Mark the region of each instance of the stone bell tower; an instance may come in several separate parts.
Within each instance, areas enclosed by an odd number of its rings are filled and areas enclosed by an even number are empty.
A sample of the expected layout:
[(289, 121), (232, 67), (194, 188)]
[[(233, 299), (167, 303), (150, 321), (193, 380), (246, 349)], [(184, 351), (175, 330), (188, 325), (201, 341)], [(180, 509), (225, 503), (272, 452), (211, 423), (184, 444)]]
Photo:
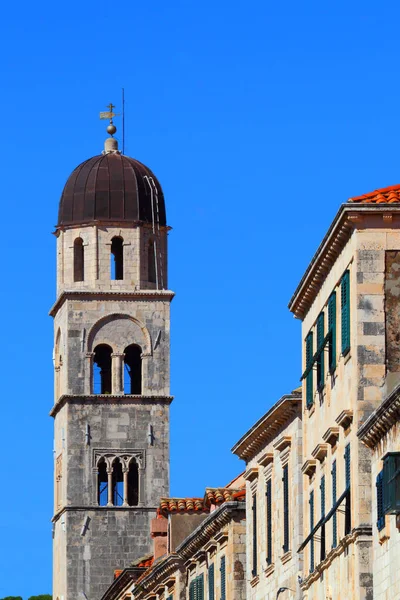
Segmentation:
[(54, 457), (55, 471), (53, 531), (53, 600), (99, 600), (112, 581), (114, 569), (126, 567), (136, 558), (150, 551), (150, 521), (155, 515), (159, 497), (169, 493), (169, 406), (172, 400), (169, 387), (170, 339), (170, 303), (174, 295), (167, 287), (167, 227), (163, 192), (157, 179), (145, 165), (120, 153), (113, 135), (116, 130), (111, 120), (104, 151), (79, 165), (69, 177), (62, 193), (56, 230), (57, 244), (57, 299), (51, 310), (54, 321), (55, 401), (51, 412), (55, 425)]

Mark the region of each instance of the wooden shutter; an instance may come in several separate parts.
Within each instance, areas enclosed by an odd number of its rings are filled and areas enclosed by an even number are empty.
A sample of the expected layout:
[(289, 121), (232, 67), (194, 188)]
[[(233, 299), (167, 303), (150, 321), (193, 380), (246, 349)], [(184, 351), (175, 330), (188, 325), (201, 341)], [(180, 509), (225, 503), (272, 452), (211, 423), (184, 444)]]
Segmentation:
[[(310, 513), (309, 517), (310, 525), (310, 532), (313, 530), (314, 526), (314, 491), (310, 491), (309, 505)], [(310, 540), (310, 572), (311, 574), (314, 570), (315, 563), (314, 552), (314, 537), (312, 536)]]
[(329, 347), (329, 372), (332, 373), (335, 371), (336, 367), (336, 292), (333, 292), (330, 297), (328, 303), (328, 329), (330, 334)]
[(267, 555), (266, 560), (268, 565), (272, 564), (272, 482), (269, 478), (267, 482), (266, 497), (267, 523)]
[(350, 282), (349, 271), (346, 271), (343, 276), (341, 282), (341, 325), (342, 345), (341, 343), (342, 354), (344, 355), (348, 353), (350, 349)]
[(190, 582), (189, 589), (189, 600), (195, 600), (195, 584), (196, 584), (195, 580), (193, 580)]
[[(332, 464), (332, 469), (331, 473), (332, 477), (332, 505), (336, 504), (337, 496), (337, 471), (336, 460), (334, 460)], [(336, 511), (333, 515), (332, 520), (333, 533), (332, 546), (334, 549), (337, 545), (337, 515)]]
[(317, 389), (320, 390), (324, 387), (324, 350), (323, 345), (325, 334), (325, 316), (323, 312), (318, 316), (317, 323), (317, 350), (318, 354), (317, 365)]
[(350, 443), (345, 448), (345, 452), (344, 456), (345, 462), (345, 480), (346, 490), (348, 490), (348, 494), (346, 498), (345, 511), (345, 535), (351, 532), (351, 507), (350, 486), (351, 482), (350, 461)]
[[(325, 518), (325, 508), (326, 510), (325, 501), (325, 474), (321, 478), (320, 488), (321, 510), (321, 518)], [(320, 558), (321, 561), (325, 559), (326, 551), (325, 525), (324, 523), (321, 527), (321, 535)]]
[(377, 476), (376, 480), (377, 502), (377, 527), (380, 532), (385, 526), (385, 517), (383, 507), (383, 470)]
[(196, 600), (204, 600), (204, 576), (205, 575), (201, 574), (196, 578)]
[(215, 574), (214, 573), (214, 563), (213, 563), (209, 566), (208, 571), (208, 600), (215, 600), (215, 596), (214, 589), (215, 589), (214, 578)]
[(289, 505), (288, 472), (288, 465), (283, 466), (283, 475), (282, 479), (283, 483), (283, 501), (284, 531), (284, 538), (283, 551), (288, 553), (289, 549)]
[[(306, 406), (308, 407), (312, 406), (313, 402), (313, 369), (311, 368), (306, 378)], [(306, 338), (306, 368), (310, 367), (312, 363), (313, 359), (313, 333), (314, 332), (310, 331)]]
[(226, 600), (226, 572), (225, 557), (224, 555), (221, 559), (220, 566), (221, 590), (221, 600)]
[(391, 452), (384, 457), (383, 478), (383, 508), (385, 514), (400, 514), (400, 452)]
[(257, 574), (257, 496), (255, 492), (253, 496), (252, 509), (252, 564), (253, 562), (252, 569), (252, 574), (254, 578)]

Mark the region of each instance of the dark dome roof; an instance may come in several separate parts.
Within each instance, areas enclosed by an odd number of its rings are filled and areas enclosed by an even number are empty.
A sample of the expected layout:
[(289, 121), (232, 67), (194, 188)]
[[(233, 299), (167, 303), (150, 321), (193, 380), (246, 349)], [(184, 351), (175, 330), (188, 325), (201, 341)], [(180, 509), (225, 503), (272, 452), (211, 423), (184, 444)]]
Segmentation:
[[(136, 160), (116, 152), (111, 152), (106, 154), (95, 156), (80, 164), (72, 173), (66, 183), (60, 200), (58, 220), (58, 227), (73, 225), (85, 224), (96, 221), (103, 222), (131, 222), (140, 221), (152, 223), (154, 206), (154, 217), (157, 221), (157, 197), (158, 199), (158, 221), (160, 225), (166, 225), (166, 217), (164, 197), (160, 184), (151, 171), (144, 165)], [(152, 208), (151, 180), (158, 192), (153, 194), (154, 203)]]

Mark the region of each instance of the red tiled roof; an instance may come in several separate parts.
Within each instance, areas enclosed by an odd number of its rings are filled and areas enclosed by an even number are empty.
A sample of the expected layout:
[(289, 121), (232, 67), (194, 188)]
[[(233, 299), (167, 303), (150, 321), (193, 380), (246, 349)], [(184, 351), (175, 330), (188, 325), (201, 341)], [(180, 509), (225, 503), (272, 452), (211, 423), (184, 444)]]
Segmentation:
[(361, 203), (376, 204), (385, 203), (389, 204), (394, 203), (400, 203), (400, 184), (390, 186), (388, 187), (379, 189), (369, 193), (356, 197), (350, 198), (347, 202), (356, 203)]
[(233, 495), (241, 490), (237, 489), (229, 488), (206, 488), (205, 494), (204, 501), (207, 506), (214, 505), (219, 505), (225, 502), (233, 501)]
[(160, 511), (164, 514), (168, 513), (187, 512), (199, 512), (208, 511), (208, 508), (204, 504), (203, 498), (160, 498)]

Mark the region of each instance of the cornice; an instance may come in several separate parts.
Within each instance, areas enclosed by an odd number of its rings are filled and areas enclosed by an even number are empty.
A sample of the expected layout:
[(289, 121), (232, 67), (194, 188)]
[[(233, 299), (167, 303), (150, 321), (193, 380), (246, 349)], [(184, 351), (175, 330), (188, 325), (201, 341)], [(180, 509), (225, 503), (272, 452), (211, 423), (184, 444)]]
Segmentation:
[(109, 511), (113, 512), (117, 511), (142, 512), (156, 512), (158, 508), (157, 506), (106, 506), (84, 505), (69, 505), (63, 507), (54, 514), (51, 520), (53, 522), (57, 522), (64, 513), (77, 511), (94, 512), (102, 512)]
[(136, 581), (141, 574), (143, 574), (146, 568), (140, 567), (127, 567), (123, 571), (113, 582), (102, 597), (101, 600), (118, 600), (127, 587)]
[(124, 300), (161, 300), (172, 301), (175, 295), (175, 293), (170, 290), (146, 290), (128, 291), (110, 290), (106, 291), (96, 290), (64, 290), (58, 297), (56, 301), (49, 311), (49, 315), (54, 317), (66, 300), (85, 300), (89, 301), (98, 300), (115, 300), (115, 298), (120, 298)]
[(234, 446), (231, 451), (239, 457), (247, 462), (253, 458), (257, 453), (276, 437), (277, 433), (296, 416), (301, 417), (301, 407), (302, 397), (300, 392), (289, 394), (284, 396), (275, 404), (271, 408)]
[(49, 414), (51, 416), (55, 417), (61, 408), (67, 403), (90, 403), (94, 404), (99, 403), (104, 403), (109, 405), (138, 404), (165, 404), (170, 405), (174, 398), (173, 396), (159, 395), (123, 395), (101, 394), (81, 395), (62, 395), (54, 405)]
[(378, 443), (400, 419), (400, 385), (398, 385), (370, 416), (358, 430), (357, 435), (366, 446), (373, 449)]
[(382, 228), (387, 227), (385, 220), (391, 213), (400, 213), (400, 206), (392, 204), (356, 204), (346, 203), (341, 206), (321, 243), (309, 264), (288, 305), (290, 311), (299, 319), (304, 319), (322, 284), (340, 253), (350, 238), (354, 230), (358, 227), (358, 223), (363, 226), (361, 216), (369, 214), (382, 214)]
[(140, 592), (146, 593), (149, 588), (153, 588), (159, 581), (164, 579), (169, 576), (178, 569), (183, 569), (184, 567), (183, 561), (179, 555), (175, 553), (171, 553), (166, 557), (161, 559), (158, 563), (154, 563), (150, 571), (135, 587), (135, 597), (140, 598)]
[[(128, 220), (120, 221), (117, 220), (113, 221), (90, 220), (86, 223), (75, 224), (65, 225), (55, 225), (55, 230), (53, 233), (57, 238), (61, 232), (73, 229), (100, 227), (104, 227), (108, 228), (117, 227), (124, 229), (130, 229), (140, 227), (148, 229), (152, 229), (153, 226), (152, 223), (148, 223), (140, 220), (136, 220), (126, 221)], [(168, 232), (168, 231), (172, 230), (172, 227), (167, 225), (159, 225), (160, 230)]]

